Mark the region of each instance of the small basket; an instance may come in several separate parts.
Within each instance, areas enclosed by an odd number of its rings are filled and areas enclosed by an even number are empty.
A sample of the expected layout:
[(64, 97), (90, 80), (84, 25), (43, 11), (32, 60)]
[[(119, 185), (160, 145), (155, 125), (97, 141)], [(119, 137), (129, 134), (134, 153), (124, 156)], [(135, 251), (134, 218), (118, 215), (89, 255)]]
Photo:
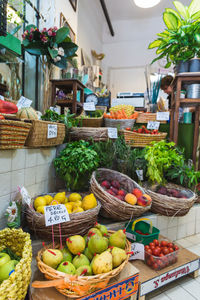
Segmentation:
[(91, 185), (91, 189), (97, 199), (101, 202), (102, 208), (100, 212), (102, 216), (118, 221), (129, 220), (135, 217), (138, 217), (150, 209), (151, 206), (144, 207), (137, 205), (131, 205), (123, 201), (122, 201), (108, 193), (102, 188), (99, 182), (105, 180), (110, 180), (112, 177), (112, 180), (118, 180), (123, 188), (129, 192), (131, 192), (134, 188), (138, 188), (144, 193), (144, 191), (137, 183), (127, 176), (123, 174), (113, 170), (101, 168), (94, 172), (93, 172), (90, 183)]
[(30, 282), (31, 274), (32, 251), (30, 235), (24, 232), (20, 229), (12, 229), (6, 228), (0, 232), (0, 253), (4, 249), (8, 247), (17, 255), (22, 258), (16, 266), (15, 270), (8, 279), (3, 281), (0, 285), (0, 300), (22, 300), (26, 297), (28, 287)]
[(69, 135), (69, 139), (73, 141), (80, 140), (84, 140), (88, 141), (92, 140), (96, 142), (99, 141), (104, 141), (108, 140), (108, 132), (107, 128), (101, 127), (97, 128), (89, 127), (72, 127), (70, 130)]
[[(62, 144), (64, 140), (65, 136), (65, 125), (60, 123), (46, 121), (36, 120), (31, 120), (32, 126), (26, 141), (25, 146), (30, 147), (50, 147)], [(57, 137), (53, 138), (48, 138), (48, 125), (57, 125)]]
[(127, 144), (133, 147), (145, 147), (152, 144), (150, 143), (157, 140), (157, 142), (165, 139), (167, 135), (167, 133), (163, 133), (161, 132), (158, 134), (153, 135), (149, 134), (143, 134), (131, 131), (125, 130), (121, 133), (123, 133), (126, 144)]
[[(110, 280), (112, 278), (118, 275), (123, 269), (128, 262), (130, 254), (127, 255), (127, 259), (118, 267), (107, 273), (91, 276), (83, 276), (71, 275), (65, 274), (54, 269), (50, 267), (43, 263), (42, 258), (42, 254), (45, 250), (44, 248), (38, 252), (37, 259), (38, 267), (40, 271), (44, 274), (46, 278), (51, 280), (53, 280), (49, 282), (49, 287), (53, 286), (62, 294), (70, 298), (80, 298), (98, 290), (98, 289), (105, 288)], [(128, 240), (126, 240), (126, 244), (125, 249), (126, 252), (130, 252), (131, 246)], [(32, 287), (39, 287), (37, 288), (43, 287), (41, 282), (35, 282)], [(112, 234), (114, 232), (109, 230), (108, 234)], [(50, 245), (46, 248), (51, 248), (52, 250), (52, 245)], [(55, 248), (59, 248), (58, 244)], [(48, 282), (44, 282), (44, 284), (48, 284)]]
[[(79, 234), (83, 235), (87, 233), (90, 228), (93, 227), (97, 220), (97, 217), (101, 206), (99, 202), (95, 208), (78, 213), (74, 213), (70, 214), (70, 222), (60, 223), (62, 238), (63, 240), (68, 236)], [(26, 205), (26, 219), (30, 230), (34, 232), (38, 237), (45, 239), (52, 239), (52, 226), (45, 227), (45, 218), (43, 214), (36, 212), (33, 207), (34, 199), (31, 200), (31, 206)], [(58, 241), (60, 240), (60, 236), (59, 225), (54, 225), (53, 227), (55, 240)], [(85, 197), (86, 193), (81, 193), (81, 196)], [(48, 194), (54, 197), (55, 193), (51, 194)], [(69, 196), (70, 193), (65, 195)]]
[(98, 110), (102, 110), (103, 112), (103, 113), (101, 117), (93, 118), (84, 118), (85, 114), (85, 111), (83, 110), (79, 117), (76, 118), (80, 120), (80, 123), (81, 127), (101, 127), (103, 124), (103, 114), (106, 113), (107, 109), (107, 107), (105, 106), (96, 106), (97, 111)]
[[(137, 118), (136, 123), (148, 123), (150, 121), (157, 121), (157, 114), (155, 113), (145, 113), (139, 112), (139, 114)], [(161, 123), (167, 123), (167, 121), (158, 121)]]
[(0, 149), (12, 149), (23, 148), (27, 137), (29, 132), (32, 125), (28, 123), (22, 122), (24, 121), (6, 120), (0, 120)]
[[(127, 236), (131, 242), (135, 242), (142, 243), (142, 244), (147, 245), (155, 239), (158, 239), (160, 231), (160, 230), (153, 226), (152, 227), (152, 222), (150, 219), (146, 218), (143, 218), (139, 219), (134, 221), (134, 222), (127, 224), (128, 226), (126, 230), (126, 234)], [(148, 233), (148, 235), (143, 235), (136, 232), (138, 230), (139, 230), (145, 234), (146, 233)], [(149, 223), (148, 223), (144, 221), (149, 221)]]
[(128, 127), (131, 128), (133, 127), (135, 123), (135, 119), (111, 119), (105, 118), (104, 121), (105, 128), (106, 127), (119, 128), (121, 130), (128, 128)]

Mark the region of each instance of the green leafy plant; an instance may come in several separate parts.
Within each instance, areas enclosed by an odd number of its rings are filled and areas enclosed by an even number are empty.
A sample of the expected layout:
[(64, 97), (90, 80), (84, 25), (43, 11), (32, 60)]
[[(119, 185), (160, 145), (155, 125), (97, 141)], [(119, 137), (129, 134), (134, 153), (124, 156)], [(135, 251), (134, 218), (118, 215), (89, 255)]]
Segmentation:
[(108, 140), (104, 142), (102, 141), (98, 142), (94, 142), (93, 140), (91, 147), (98, 155), (99, 157), (99, 167), (107, 168), (112, 169), (114, 166), (114, 160), (113, 156), (114, 150), (113, 142), (110, 140)]
[(98, 168), (99, 162), (99, 158), (97, 153), (93, 150), (88, 142), (82, 141), (72, 142), (67, 144), (65, 149), (61, 151), (58, 157), (54, 161), (54, 165), (57, 173), (61, 178), (65, 180), (67, 189), (75, 191), (87, 190), (89, 185), (89, 179), (93, 171)]
[(44, 115), (40, 118), (45, 121), (57, 122), (64, 123), (67, 129), (69, 129), (73, 127), (77, 127), (79, 124), (79, 119), (78, 121), (75, 117), (75, 114), (72, 114), (68, 111), (66, 115), (60, 115), (57, 113), (51, 110), (46, 110)]

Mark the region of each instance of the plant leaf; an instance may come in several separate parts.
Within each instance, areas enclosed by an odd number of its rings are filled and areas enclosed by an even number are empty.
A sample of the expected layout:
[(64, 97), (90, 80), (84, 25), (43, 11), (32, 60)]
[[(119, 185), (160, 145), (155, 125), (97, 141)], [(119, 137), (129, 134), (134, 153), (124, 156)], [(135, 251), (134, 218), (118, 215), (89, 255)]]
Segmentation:
[(157, 40), (153, 41), (153, 42), (149, 44), (148, 49), (152, 49), (158, 47), (162, 44), (162, 41), (160, 40)]
[(165, 66), (165, 68), (169, 68), (171, 66), (171, 62), (168, 62)]
[(48, 49), (50, 55), (52, 59), (56, 58), (58, 55), (58, 51), (54, 49), (51, 49), (49, 46)]
[(57, 44), (58, 44), (64, 41), (67, 36), (68, 36), (69, 32), (69, 28), (67, 27), (62, 27), (59, 29), (58, 30), (56, 34), (56, 38), (55, 40)]
[(174, 14), (165, 12), (163, 14), (163, 20), (168, 29), (173, 30), (177, 30), (178, 28), (178, 19)]
[(200, 18), (200, 11), (197, 11), (196, 13), (191, 16), (192, 20), (196, 20)]
[(187, 12), (186, 8), (182, 3), (178, 1), (174, 1), (173, 3), (175, 7), (181, 16), (186, 20), (188, 20), (189, 14)]
[(181, 22), (181, 17), (179, 13), (173, 9), (171, 8), (167, 8), (166, 7), (165, 12), (174, 14)]
[(59, 46), (63, 48), (65, 53), (65, 56), (66, 58), (74, 56), (76, 51), (77, 51), (78, 47), (76, 44), (69, 42), (65, 43), (67, 42), (64, 42), (59, 45)]
[(200, 1), (198, 0), (192, 0), (192, 2), (190, 4), (188, 9), (190, 16), (192, 16), (199, 11), (200, 11)]

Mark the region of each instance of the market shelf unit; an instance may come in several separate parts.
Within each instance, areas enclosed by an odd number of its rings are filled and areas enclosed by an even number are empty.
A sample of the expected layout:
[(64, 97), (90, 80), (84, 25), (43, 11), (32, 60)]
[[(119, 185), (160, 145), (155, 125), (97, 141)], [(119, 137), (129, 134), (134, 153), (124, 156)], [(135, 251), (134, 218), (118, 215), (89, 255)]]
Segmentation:
[[(182, 107), (195, 107), (195, 117), (193, 145), (193, 152), (192, 156), (194, 164), (195, 165), (196, 165), (197, 153), (199, 134), (199, 127), (200, 105), (200, 98), (187, 98), (181, 99), (180, 96), (181, 91), (183, 82), (184, 83), (194, 83), (198, 82), (200, 85), (200, 72), (196, 73), (181, 73), (177, 74), (173, 83), (173, 89), (172, 96), (170, 127), (170, 139), (176, 143), (177, 145), (178, 139), (178, 130), (179, 108)], [(176, 91), (176, 97), (175, 94), (175, 89)]]
[[(66, 107), (70, 107), (72, 112), (73, 113), (77, 113), (77, 109), (83, 107), (84, 99), (84, 93), (85, 85), (80, 81), (76, 79), (61, 79), (57, 80), (51, 80), (52, 84), (52, 93), (51, 104), (52, 106), (56, 104), (57, 105), (61, 107), (61, 113), (64, 113), (64, 108)], [(67, 99), (56, 99), (56, 94), (57, 90), (62, 90), (64, 93), (68, 94), (72, 92), (73, 92), (72, 97), (73, 98)], [(80, 91), (80, 102), (77, 101), (77, 92)]]

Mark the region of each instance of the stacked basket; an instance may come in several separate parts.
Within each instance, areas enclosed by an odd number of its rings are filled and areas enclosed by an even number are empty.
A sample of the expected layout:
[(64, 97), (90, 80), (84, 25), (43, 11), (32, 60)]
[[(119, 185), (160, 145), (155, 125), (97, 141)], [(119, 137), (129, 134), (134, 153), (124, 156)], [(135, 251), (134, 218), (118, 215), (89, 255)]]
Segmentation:
[(157, 134), (144, 134), (131, 131), (125, 130), (124, 129), (123, 133), (126, 144), (127, 144), (133, 147), (145, 147), (150, 145), (151, 143), (151, 142), (155, 141), (157, 142), (165, 139), (167, 135), (167, 133), (164, 133), (160, 132)]
[(100, 117), (91, 118), (93, 117), (86, 117), (86, 114), (84, 110), (82, 112), (79, 117), (76, 118), (79, 120), (81, 128), (82, 127), (101, 127), (103, 124), (103, 114), (107, 111), (107, 107), (105, 106), (96, 106), (96, 110), (102, 110), (102, 116)]

